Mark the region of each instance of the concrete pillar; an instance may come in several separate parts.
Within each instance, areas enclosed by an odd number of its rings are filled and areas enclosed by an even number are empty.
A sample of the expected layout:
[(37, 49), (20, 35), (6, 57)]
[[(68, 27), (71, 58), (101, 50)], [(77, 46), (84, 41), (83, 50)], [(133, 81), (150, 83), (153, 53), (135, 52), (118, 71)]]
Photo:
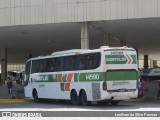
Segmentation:
[(89, 26), (87, 22), (83, 22), (82, 24), (81, 22), (81, 49), (89, 49)]
[(144, 55), (144, 66), (143, 67), (147, 69), (149, 67), (148, 64), (148, 55)]
[(2, 86), (5, 82), (6, 77), (7, 73), (7, 49), (6, 48), (2, 48), (1, 50), (2, 54), (1, 61), (1, 84)]
[(103, 45), (106, 46), (110, 46), (110, 33), (105, 32), (104, 35)]
[(156, 68), (157, 66), (157, 60), (151, 60), (151, 68)]

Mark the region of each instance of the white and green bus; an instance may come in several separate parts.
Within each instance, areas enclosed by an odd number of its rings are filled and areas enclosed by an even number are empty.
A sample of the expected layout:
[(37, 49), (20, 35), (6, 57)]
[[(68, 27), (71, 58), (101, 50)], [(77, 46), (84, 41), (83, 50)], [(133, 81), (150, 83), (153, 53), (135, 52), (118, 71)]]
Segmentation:
[(138, 93), (137, 86), (138, 75), (137, 56), (136, 52), (133, 48), (123, 47), (113, 47), (103, 46), (99, 49), (90, 50), (86, 49), (79, 49), (71, 50), (56, 52), (48, 56), (42, 56), (35, 58), (30, 59), (26, 62), (25, 75), (25, 97), (33, 97), (36, 102), (43, 98), (48, 99), (71, 100), (74, 105), (82, 104), (83, 105), (88, 105), (91, 101), (96, 101), (101, 104), (102, 103), (110, 103), (113, 105), (118, 105), (119, 101), (126, 100), (132, 98), (136, 98)]

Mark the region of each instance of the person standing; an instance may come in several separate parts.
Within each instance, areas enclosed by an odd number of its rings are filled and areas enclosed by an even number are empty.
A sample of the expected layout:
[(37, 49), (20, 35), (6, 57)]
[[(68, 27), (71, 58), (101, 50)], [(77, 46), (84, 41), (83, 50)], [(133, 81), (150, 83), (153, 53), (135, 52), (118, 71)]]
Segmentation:
[(16, 95), (16, 81), (15, 77), (12, 77), (12, 99), (15, 99)]
[(12, 98), (13, 85), (12, 81), (8, 76), (7, 79), (7, 85), (9, 98)]
[(144, 80), (142, 80), (141, 89), (141, 97), (144, 97), (144, 92), (146, 88), (146, 81)]
[(141, 88), (142, 82), (141, 84), (141, 79), (139, 79), (138, 82), (138, 98), (141, 97)]

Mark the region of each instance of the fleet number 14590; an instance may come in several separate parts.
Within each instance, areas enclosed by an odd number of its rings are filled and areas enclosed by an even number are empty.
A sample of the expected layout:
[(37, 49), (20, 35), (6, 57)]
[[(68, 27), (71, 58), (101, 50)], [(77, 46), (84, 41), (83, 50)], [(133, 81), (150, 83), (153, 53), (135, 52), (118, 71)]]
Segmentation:
[(89, 74), (87, 75), (86, 76), (86, 80), (99, 80), (99, 74)]

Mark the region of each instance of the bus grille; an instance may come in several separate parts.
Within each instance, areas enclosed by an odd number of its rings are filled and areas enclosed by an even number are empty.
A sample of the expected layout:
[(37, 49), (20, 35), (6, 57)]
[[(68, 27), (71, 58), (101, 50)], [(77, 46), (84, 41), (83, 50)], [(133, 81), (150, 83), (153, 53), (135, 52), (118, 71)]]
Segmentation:
[(100, 83), (92, 83), (92, 92), (93, 100), (97, 99), (101, 99), (100, 88)]

